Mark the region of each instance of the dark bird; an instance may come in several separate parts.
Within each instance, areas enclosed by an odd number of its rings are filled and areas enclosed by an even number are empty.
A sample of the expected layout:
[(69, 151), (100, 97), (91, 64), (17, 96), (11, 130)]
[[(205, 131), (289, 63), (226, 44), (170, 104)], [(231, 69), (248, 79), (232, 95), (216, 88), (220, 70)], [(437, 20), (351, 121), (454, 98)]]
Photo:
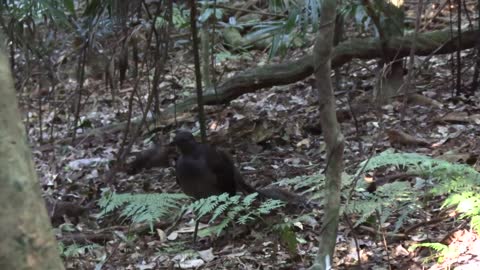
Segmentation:
[[(176, 163), (176, 179), (178, 184), (184, 193), (197, 199), (205, 198), (211, 196), (226, 193), (232, 196), (236, 194), (237, 190), (237, 182), (241, 181), (240, 173), (229, 156), (224, 152), (210, 145), (197, 143), (191, 133), (186, 131), (177, 131), (173, 143), (178, 147), (180, 154)], [(198, 229), (199, 221), (195, 223), (194, 240), (195, 244)]]
[[(266, 188), (257, 190), (245, 182), (242, 177), (239, 170), (235, 165), (230, 155), (212, 145), (198, 143), (189, 131), (178, 130), (170, 146), (166, 147), (157, 146), (151, 149), (138, 154), (136, 159), (131, 165), (131, 169), (132, 173), (138, 173), (142, 168), (161, 167), (168, 167), (168, 161), (172, 155), (172, 146), (176, 146), (180, 152), (176, 162), (176, 181), (184, 193), (198, 200), (199, 199), (221, 194), (226, 193), (230, 195), (234, 195), (238, 192), (245, 194), (250, 194), (258, 191), (260, 198), (270, 198), (284, 201), (288, 204), (294, 206), (304, 206), (306, 203), (304, 198), (293, 193), (279, 188)], [(194, 242), (196, 242), (196, 237), (198, 229), (198, 220), (194, 232)]]
[(177, 182), (183, 191), (188, 195), (198, 199), (205, 198), (214, 195), (219, 195), (226, 192), (230, 195), (235, 195), (237, 190), (236, 177), (239, 177), (239, 173), (233, 162), (226, 153), (210, 145), (197, 143), (191, 133), (186, 131), (178, 131), (173, 141), (180, 151), (180, 155), (177, 160), (176, 165), (176, 174)]
[(149, 149), (139, 153), (135, 154), (135, 158), (133, 162), (130, 163), (127, 169), (127, 174), (136, 174), (143, 169), (150, 169), (156, 167), (163, 167), (165, 168), (170, 166), (170, 159), (175, 155), (175, 151), (174, 146), (167, 146), (160, 144), (156, 144), (155, 146)]
[[(288, 191), (277, 188), (270, 188), (258, 190), (246, 183), (243, 179), (238, 169), (229, 155), (223, 151), (211, 145), (198, 143), (190, 132), (186, 131), (177, 131), (172, 143), (176, 145), (180, 152), (176, 165), (176, 176), (177, 182), (184, 193), (197, 199), (205, 198), (211, 196), (226, 193), (230, 195), (235, 195), (237, 191), (247, 195), (256, 192), (263, 198), (269, 198), (281, 200), (296, 206), (306, 204), (304, 198)], [(196, 238), (198, 227), (198, 220), (194, 232), (194, 242), (196, 242)]]

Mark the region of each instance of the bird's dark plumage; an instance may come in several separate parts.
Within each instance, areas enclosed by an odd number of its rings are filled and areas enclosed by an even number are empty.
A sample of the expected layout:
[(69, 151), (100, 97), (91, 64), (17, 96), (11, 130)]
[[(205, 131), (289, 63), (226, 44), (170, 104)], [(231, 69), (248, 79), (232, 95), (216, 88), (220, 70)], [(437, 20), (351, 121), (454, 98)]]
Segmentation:
[[(134, 163), (134, 168), (153, 167), (163, 166), (168, 163), (172, 150), (170, 147), (174, 145), (177, 147), (180, 153), (176, 163), (176, 181), (184, 193), (197, 199), (205, 198), (214, 195), (219, 195), (225, 193), (231, 195), (235, 195), (237, 191), (247, 194), (258, 192), (261, 198), (269, 198), (281, 200), (294, 205), (306, 205), (304, 198), (293, 193), (276, 188), (270, 188), (257, 190), (245, 182), (230, 156), (225, 152), (211, 145), (198, 143), (190, 132), (186, 131), (177, 131), (171, 146), (162, 150), (158, 147), (147, 151), (143, 154), (138, 156)], [(197, 221), (194, 234), (194, 241), (195, 243), (198, 226), (198, 221)]]
[[(224, 152), (210, 145), (197, 143), (191, 133), (186, 131), (177, 131), (173, 142), (178, 148), (180, 152), (176, 165), (176, 178), (179, 185), (184, 193), (197, 199), (205, 198), (214, 195), (219, 195), (225, 193), (231, 195), (235, 195), (237, 188), (237, 182), (242, 181), (240, 173), (229, 156)], [(197, 219), (194, 232), (194, 244), (196, 241), (199, 221)]]
[(176, 172), (177, 182), (186, 194), (197, 199), (203, 198), (214, 195), (219, 195), (226, 192), (231, 195), (235, 194), (237, 190), (236, 177), (240, 177), (238, 170), (229, 156), (224, 152), (210, 145), (197, 143), (191, 133), (186, 131), (178, 131), (173, 141), (180, 151), (180, 155), (177, 161), (176, 168)]

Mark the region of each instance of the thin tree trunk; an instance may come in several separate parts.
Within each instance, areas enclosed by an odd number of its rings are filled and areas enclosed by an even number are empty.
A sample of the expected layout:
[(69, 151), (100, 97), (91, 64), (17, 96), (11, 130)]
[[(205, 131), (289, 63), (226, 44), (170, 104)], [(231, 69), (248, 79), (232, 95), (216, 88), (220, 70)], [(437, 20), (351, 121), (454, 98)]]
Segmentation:
[(196, 83), (197, 101), (198, 109), (198, 115), (202, 142), (206, 142), (206, 123), (204, 109), (204, 105), (202, 83), (202, 77), (200, 69), (201, 69), (200, 65), (199, 48), (198, 42), (196, 21), (197, 19), (196, 15), (196, 11), (195, 0), (190, 0), (189, 2), (191, 10), (190, 11), (190, 18), (193, 50), (194, 58), (195, 71)]
[(62, 261), (59, 256), (57, 244), (53, 235), (51, 226), (32, 161), (31, 152), (27, 143), (25, 131), (17, 105), (17, 101), (7, 58), (2, 49), (0, 56), (0, 169), (0, 236), (0, 269), (64, 269)]
[[(200, 34), (201, 54), (201, 58), (203, 86), (207, 89), (211, 89), (212, 87), (210, 59), (210, 46), (214, 46), (214, 43), (210, 44), (210, 35), (209, 31), (210, 23), (210, 18), (209, 20), (204, 21), (201, 27)], [(206, 11), (207, 7), (205, 4), (202, 9), (202, 13)]]
[(316, 39), (313, 54), (313, 59), (314, 71), (318, 92), (320, 111), (320, 120), (327, 150), (327, 156), (325, 194), (325, 199), (324, 204), (325, 212), (320, 233), (320, 243), (318, 254), (312, 269), (326, 270), (331, 268), (336, 242), (338, 227), (340, 207), (340, 200), (341, 178), (343, 167), (344, 138), (342, 134), (336, 116), (335, 99), (330, 75), (331, 73), (331, 61), (333, 50), (333, 43), (336, 8), (336, 0), (324, 0), (321, 7), (322, 13), (320, 24), (321, 27)]

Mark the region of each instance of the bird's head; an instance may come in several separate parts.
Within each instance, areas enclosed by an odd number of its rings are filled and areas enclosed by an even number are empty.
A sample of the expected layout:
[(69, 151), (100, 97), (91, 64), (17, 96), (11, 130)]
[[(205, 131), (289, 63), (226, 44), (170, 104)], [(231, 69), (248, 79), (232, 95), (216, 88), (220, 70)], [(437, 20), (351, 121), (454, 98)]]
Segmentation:
[(177, 146), (181, 153), (187, 153), (193, 150), (195, 147), (197, 143), (194, 137), (191, 132), (183, 130), (177, 130), (175, 133), (174, 140), (173, 138), (172, 144)]

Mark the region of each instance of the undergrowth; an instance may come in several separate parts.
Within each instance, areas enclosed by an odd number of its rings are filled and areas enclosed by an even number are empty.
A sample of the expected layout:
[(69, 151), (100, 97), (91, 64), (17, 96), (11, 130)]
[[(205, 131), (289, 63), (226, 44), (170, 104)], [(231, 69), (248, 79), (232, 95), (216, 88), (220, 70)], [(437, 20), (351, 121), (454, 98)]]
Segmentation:
[[(395, 220), (394, 233), (408, 220), (417, 216), (418, 210), (422, 209), (430, 197), (439, 196), (444, 198), (441, 208), (454, 207), (459, 214), (459, 218), (469, 218), (471, 226), (475, 231), (480, 232), (480, 173), (470, 166), (446, 161), (414, 153), (396, 153), (390, 149), (359, 164), (356, 175), (360, 175), (365, 172), (380, 169), (391, 169), (411, 173), (418, 176), (413, 186), (407, 182), (398, 182), (388, 183), (377, 188), (374, 194), (364, 192), (354, 198), (349, 205), (345, 205), (344, 212), (357, 215), (356, 226), (374, 217), (379, 224), (383, 224), (395, 213)], [(417, 245), (433, 249), (443, 254), (449, 251), (446, 247), (438, 243), (424, 243)]]
[(182, 207), (183, 203), (189, 197), (184, 194), (172, 194), (168, 193), (152, 194), (132, 194), (128, 193), (122, 194), (118, 194), (108, 189), (104, 190), (101, 198), (99, 201), (99, 205), (102, 210), (98, 217), (101, 218), (105, 215), (110, 213), (118, 209), (121, 209), (120, 216), (126, 219), (130, 219), (135, 223), (148, 222), (153, 230), (153, 223), (160, 219), (169, 219)]
[[(356, 220), (354, 226), (374, 220), (378, 224), (383, 224), (390, 220), (395, 219), (393, 231), (397, 231), (409, 220), (418, 216), (418, 212), (424, 208), (428, 198), (434, 196), (444, 196), (442, 207), (455, 207), (460, 214), (460, 218), (470, 218), (473, 230), (480, 231), (480, 174), (474, 169), (467, 165), (457, 164), (414, 153), (397, 153), (389, 149), (359, 164), (355, 174), (351, 175), (346, 174), (342, 175), (343, 187), (346, 191), (356, 179), (365, 172), (383, 169), (402, 171), (417, 175), (413, 186), (408, 182), (399, 181), (385, 184), (378, 187), (374, 193), (369, 193), (357, 186), (354, 198), (346, 198), (349, 192), (342, 192), (344, 199), (350, 203), (342, 208), (342, 212), (349, 214), (355, 214)], [(185, 201), (188, 197), (182, 194), (118, 194), (106, 191), (100, 202), (104, 215), (112, 212), (117, 209), (121, 209), (121, 216), (134, 222), (148, 222), (152, 225), (155, 220), (166, 218), (170, 218), (182, 208), (192, 210), (198, 220), (206, 215), (211, 215), (209, 224), (218, 223), (203, 231), (219, 234), (231, 223), (245, 224), (256, 220), (278, 208), (282, 207), (285, 203), (275, 200), (259, 201), (257, 192), (244, 197), (238, 195), (232, 196), (225, 194), (210, 197), (196, 201), (185, 206)], [(279, 180), (276, 184), (280, 186), (288, 186), (299, 194), (311, 194), (310, 199), (322, 199), (324, 192), (324, 176), (318, 173), (308, 176), (301, 176), (289, 179)], [(296, 218), (277, 224), (273, 229), (279, 231), (281, 236), (289, 242), (292, 250), (297, 242), (295, 235), (291, 233), (295, 226), (302, 223), (302, 219), (311, 218), (315, 212), (309, 211)], [(441, 247), (435, 243), (421, 243), (426, 247), (437, 248)]]
[(96, 244), (92, 244), (82, 245), (76, 244), (66, 245), (61, 242), (59, 242), (59, 246), (58, 246), (61, 256), (66, 257), (64, 258), (76, 257), (84, 254), (88, 252), (91, 252), (96, 249), (102, 248), (100, 245)]
[(285, 205), (282, 201), (270, 199), (256, 203), (258, 194), (254, 193), (244, 197), (238, 195), (230, 196), (226, 193), (217, 196), (213, 196), (195, 201), (185, 206), (185, 199), (190, 198), (183, 194), (171, 194), (167, 193), (153, 194), (119, 194), (109, 191), (105, 191), (99, 203), (102, 210), (100, 218), (118, 209), (121, 209), (120, 214), (123, 218), (128, 219), (135, 223), (148, 222), (152, 230), (154, 222), (161, 219), (168, 219), (175, 216), (182, 208), (192, 210), (197, 220), (208, 214), (212, 215), (208, 224), (212, 224), (221, 217), (222, 218), (219, 224), (208, 228), (207, 231), (219, 235), (230, 223), (246, 224), (272, 212), (272, 211)]

